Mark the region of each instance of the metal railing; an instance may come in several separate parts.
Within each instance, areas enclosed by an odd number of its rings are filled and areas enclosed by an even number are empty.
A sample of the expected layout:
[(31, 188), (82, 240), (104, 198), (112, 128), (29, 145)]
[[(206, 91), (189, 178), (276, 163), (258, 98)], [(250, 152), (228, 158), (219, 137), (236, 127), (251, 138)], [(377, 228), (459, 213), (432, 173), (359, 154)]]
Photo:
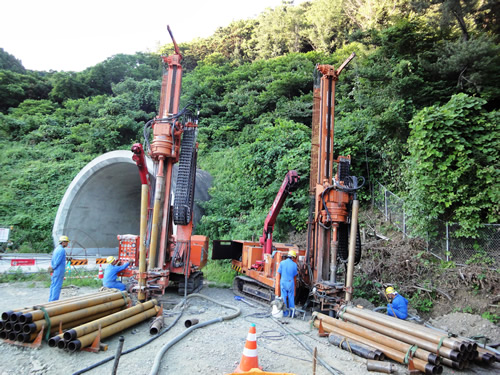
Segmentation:
[[(437, 235), (431, 239), (427, 239), (427, 250), (431, 252), (440, 258), (447, 261), (452, 260), (458, 264), (467, 262), (475, 259), (490, 262), (492, 266), (497, 267), (500, 263), (500, 224), (483, 224), (479, 231), (477, 238), (468, 238), (458, 237), (454, 235), (460, 228), (460, 224), (438, 221)], [(406, 236), (412, 237), (411, 229), (408, 225), (408, 215), (405, 211), (404, 207), (405, 201), (387, 189), (381, 183), (375, 182), (372, 193), (372, 205), (381, 211), (386, 219)]]

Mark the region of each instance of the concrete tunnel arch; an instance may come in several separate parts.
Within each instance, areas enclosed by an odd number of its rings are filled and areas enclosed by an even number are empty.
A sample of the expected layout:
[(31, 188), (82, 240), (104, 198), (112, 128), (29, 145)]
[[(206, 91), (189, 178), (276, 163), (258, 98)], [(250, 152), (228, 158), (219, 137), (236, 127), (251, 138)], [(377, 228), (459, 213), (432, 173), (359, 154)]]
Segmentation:
[[(132, 159), (132, 151), (119, 150), (106, 153), (94, 159), (82, 169), (72, 181), (66, 191), (60, 203), (53, 227), (52, 234), (54, 245), (58, 244), (59, 235), (67, 235), (71, 241), (67, 252), (73, 255), (96, 255), (101, 256), (114, 255), (118, 253), (117, 234), (139, 234), (141, 183), (137, 166)], [(195, 195), (194, 220), (195, 224), (199, 222), (203, 213), (197, 202), (209, 200), (208, 190), (211, 185), (212, 179), (209, 173), (198, 169), (196, 178)], [(153, 182), (155, 178), (150, 174), (153, 169), (153, 163), (151, 159), (147, 158), (148, 171)], [(172, 192), (175, 188), (177, 169), (175, 164), (173, 173), (172, 186)]]

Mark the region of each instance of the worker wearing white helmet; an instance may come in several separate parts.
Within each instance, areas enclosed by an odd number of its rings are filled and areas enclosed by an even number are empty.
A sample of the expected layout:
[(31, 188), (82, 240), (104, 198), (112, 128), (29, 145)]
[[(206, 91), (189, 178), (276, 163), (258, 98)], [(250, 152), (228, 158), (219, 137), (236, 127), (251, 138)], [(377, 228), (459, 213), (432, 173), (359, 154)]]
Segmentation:
[(385, 291), (386, 296), (389, 302), (387, 306), (387, 314), (390, 316), (394, 316), (400, 319), (406, 319), (408, 316), (408, 300), (402, 296), (391, 286), (388, 286)]
[(59, 239), (59, 245), (54, 249), (49, 270), (52, 274), (49, 298), (49, 302), (59, 300), (59, 298), (64, 278), (66, 262), (66, 256), (65, 249), (69, 243), (69, 238), (63, 234)]
[(294, 260), (296, 257), (296, 253), (294, 250), (290, 250), (287, 255), (287, 259), (280, 262), (277, 273), (277, 285), (278, 283), (280, 288), (276, 287), (275, 292), (277, 296), (281, 296), (285, 305), (287, 308), (283, 313), (284, 316), (292, 316), (295, 305), (294, 299), (295, 297), (296, 281), (298, 273), (298, 267)]
[(109, 288), (115, 288), (124, 291), (126, 288), (125, 284), (117, 280), (117, 274), (125, 269), (131, 264), (128, 262), (121, 266), (121, 261), (113, 256), (109, 256), (107, 259), (107, 266), (104, 271), (103, 286)]

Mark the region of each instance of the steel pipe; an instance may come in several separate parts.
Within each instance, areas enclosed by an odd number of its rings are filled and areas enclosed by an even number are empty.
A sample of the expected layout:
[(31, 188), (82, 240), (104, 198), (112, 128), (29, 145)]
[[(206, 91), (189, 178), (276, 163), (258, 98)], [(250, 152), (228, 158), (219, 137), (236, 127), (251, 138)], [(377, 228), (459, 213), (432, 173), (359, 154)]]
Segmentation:
[(139, 261), (139, 265), (138, 286), (139, 284), (138, 300), (141, 302), (145, 301), (146, 297), (145, 289), (146, 287), (146, 281), (145, 274), (147, 269), (146, 256), (147, 225), (148, 213), (148, 199), (149, 189), (147, 184), (142, 184), (141, 186), (140, 229)]
[[(325, 330), (339, 334), (357, 341), (360, 341), (376, 348), (384, 352), (387, 357), (397, 362), (401, 363), (405, 363), (405, 358), (406, 354), (400, 351), (380, 343), (361, 337), (353, 333), (323, 322), (323, 326)], [(416, 369), (429, 375), (438, 375), (438, 366), (430, 364), (418, 358), (414, 358), (413, 361), (414, 366)], [(314, 324), (317, 328), (319, 325), (319, 321), (315, 319)]]
[[(58, 325), (62, 322), (63, 323), (71, 322), (77, 320), (82, 319), (88, 316), (92, 316), (106, 311), (113, 310), (116, 308), (123, 307), (132, 302), (130, 298), (125, 299), (121, 298), (112, 301), (90, 307), (77, 310), (58, 315), (54, 315), (49, 318), (51, 326)], [(47, 326), (47, 323), (45, 319), (41, 319), (28, 324), (24, 324), (24, 332), (36, 332), (40, 330), (43, 325)]]
[[(462, 354), (460, 352), (441, 346), (438, 350), (438, 345), (432, 342), (423, 339), (415, 335), (406, 333), (390, 327), (386, 325), (379, 324), (373, 321), (368, 320), (349, 313), (342, 314), (342, 318), (352, 323), (375, 331), (406, 343), (416, 345), (420, 348), (430, 352), (435, 353), (458, 362), (462, 358)], [(435, 363), (429, 358), (429, 362), (436, 364), (440, 363)]]
[[(45, 309), (49, 317), (57, 315), (63, 314), (74, 311), (97, 305), (119, 299), (122, 299), (127, 296), (127, 292), (117, 292), (113, 293), (106, 293), (102, 296), (98, 296), (80, 301), (74, 301), (67, 304), (51, 307)], [(37, 320), (44, 319), (45, 315), (42, 310), (36, 310), (31, 312), (24, 314), (19, 317), (19, 322), (24, 324), (26, 323), (30, 323)]]
[(199, 323), (199, 320), (194, 318), (192, 319), (187, 319), (185, 322), (185, 327), (188, 328)]
[[(101, 339), (108, 337), (123, 330), (128, 328), (141, 322), (157, 314), (157, 310), (156, 306), (146, 311), (137, 314), (101, 329), (100, 334)], [(84, 335), (73, 341), (69, 341), (67, 345), (67, 349), (71, 352), (84, 348), (92, 344), (92, 343), (99, 333), (98, 331), (94, 331), (94, 332)]]
[(1, 330), (0, 333), (0, 339), (7, 339), (8, 333), (9, 332), (5, 330)]
[(99, 329), (100, 325), (102, 330), (102, 328), (116, 323), (139, 313), (143, 312), (152, 308), (157, 304), (157, 300), (154, 299), (146, 302), (116, 313), (93, 321), (83, 325), (76, 327), (65, 332), (63, 337), (65, 341), (70, 341), (75, 340), (81, 336), (84, 336), (93, 332)]
[(392, 363), (379, 361), (368, 360), (366, 364), (367, 366), (367, 370), (370, 371), (374, 371), (378, 372), (387, 373), (389, 374), (395, 372), (396, 369), (394, 367)]
[(159, 333), (164, 324), (164, 320), (163, 313), (162, 315), (157, 317), (153, 322), (151, 325), (150, 329), (150, 333), (151, 335), (155, 335)]
[(9, 332), (13, 330), (13, 326), (14, 326), (13, 322), (9, 321), (5, 322), (4, 326), (4, 330)]
[(461, 370), (464, 368), (464, 361), (462, 360), (458, 361), (454, 361), (448, 358), (441, 358), (442, 364), (448, 367), (456, 369)]
[(346, 281), (346, 293), (345, 298), (347, 302), (351, 301), (352, 297), (352, 290), (354, 270), (355, 255), (358, 224), (359, 200), (357, 199), (355, 193), (355, 197), (352, 203), (351, 218), (351, 224), (349, 244), (348, 251), (348, 259)]
[[(398, 340), (394, 338), (386, 336), (386, 335), (375, 331), (376, 328), (370, 329), (354, 324), (346, 322), (321, 314), (317, 314), (318, 316), (323, 315), (329, 319), (325, 319), (321, 316), (321, 319), (331, 325), (354, 333), (361, 337), (375, 341), (387, 346), (405, 353), (411, 350), (413, 343), (409, 343), (400, 341), (409, 338), (401, 336)], [(419, 347), (415, 351), (413, 355), (417, 358), (435, 365), (440, 365), (440, 357), (437, 355)]]
[(343, 350), (351, 352), (363, 358), (379, 361), (380, 357), (376, 352), (376, 349), (367, 347), (367, 346), (357, 341), (353, 340), (348, 340), (343, 336), (338, 335), (334, 333), (330, 333), (328, 337), (328, 341), (332, 344), (343, 349)]
[[(459, 341), (453, 340), (442, 334), (436, 332), (428, 328), (421, 326), (399, 319), (371, 311), (352, 307), (350, 306), (345, 306), (341, 309), (346, 312), (375, 322), (381, 324), (394, 328), (406, 333), (438, 344), (442, 339), (442, 345), (461, 352), (467, 349), (465, 345)], [(342, 311), (339, 315), (342, 316)]]

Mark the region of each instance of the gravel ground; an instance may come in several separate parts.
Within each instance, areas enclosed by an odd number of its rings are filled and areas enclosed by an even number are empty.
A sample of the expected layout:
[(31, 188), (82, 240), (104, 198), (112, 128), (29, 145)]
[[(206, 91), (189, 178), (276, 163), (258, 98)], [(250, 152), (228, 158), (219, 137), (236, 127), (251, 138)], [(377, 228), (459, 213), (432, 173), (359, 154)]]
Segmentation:
[[(306, 319), (283, 319), (280, 323), (268, 316), (270, 309), (259, 305), (251, 306), (235, 300), (231, 290), (205, 287), (200, 293), (220, 303), (240, 308), (242, 313), (234, 319), (216, 323), (193, 331), (167, 351), (162, 358), (159, 374), (227, 374), (232, 372), (239, 364), (250, 325), (255, 322), (257, 331), (257, 346), (259, 365), (266, 371), (308, 375), (313, 373), (312, 355), (295, 339), (299, 339), (310, 348), (317, 348), (318, 356), (339, 373), (357, 375), (373, 373), (366, 370), (366, 361), (328, 344), (327, 339), (318, 337), (317, 332)], [(37, 350), (0, 343), (0, 375), (11, 375), (72, 374), (115, 354), (118, 344), (119, 334), (103, 340), (109, 347), (107, 351), (97, 353), (81, 352), (70, 353), (59, 349), (51, 348), (45, 343)], [(129, 354), (123, 355), (120, 359), (117, 373), (140, 375), (150, 373), (156, 355), (162, 347), (186, 330), (184, 323), (187, 319), (199, 319), (200, 323), (232, 314), (235, 310), (201, 298), (192, 298), (179, 320), (170, 330), (149, 344)], [(47, 301), (48, 288), (31, 288), (21, 284), (0, 284), (2, 295), (0, 302), (0, 312)], [(469, 314), (451, 314), (446, 318), (433, 320), (432, 324), (439, 328), (469, 327), (469, 322), (474, 322), (474, 335), (486, 334), (496, 340), (500, 339), (500, 329), (486, 320)], [(149, 323), (145, 322), (121, 333), (125, 339), (123, 352), (150, 339)], [(165, 326), (171, 324), (178, 315), (171, 310), (182, 299), (173, 292), (166, 294), (162, 300), (165, 310)], [(485, 369), (476, 365), (467, 370), (457, 371), (445, 367), (443, 374), (498, 374), (498, 369)], [(96, 291), (88, 288), (63, 289), (61, 299)], [(112, 373), (113, 360), (85, 373), (87, 374)], [(318, 362), (316, 371), (318, 375), (331, 374)], [(402, 366), (396, 363), (397, 374), (405, 374), (409, 372)], [(461, 335), (469, 335), (470, 331), (462, 328)]]

